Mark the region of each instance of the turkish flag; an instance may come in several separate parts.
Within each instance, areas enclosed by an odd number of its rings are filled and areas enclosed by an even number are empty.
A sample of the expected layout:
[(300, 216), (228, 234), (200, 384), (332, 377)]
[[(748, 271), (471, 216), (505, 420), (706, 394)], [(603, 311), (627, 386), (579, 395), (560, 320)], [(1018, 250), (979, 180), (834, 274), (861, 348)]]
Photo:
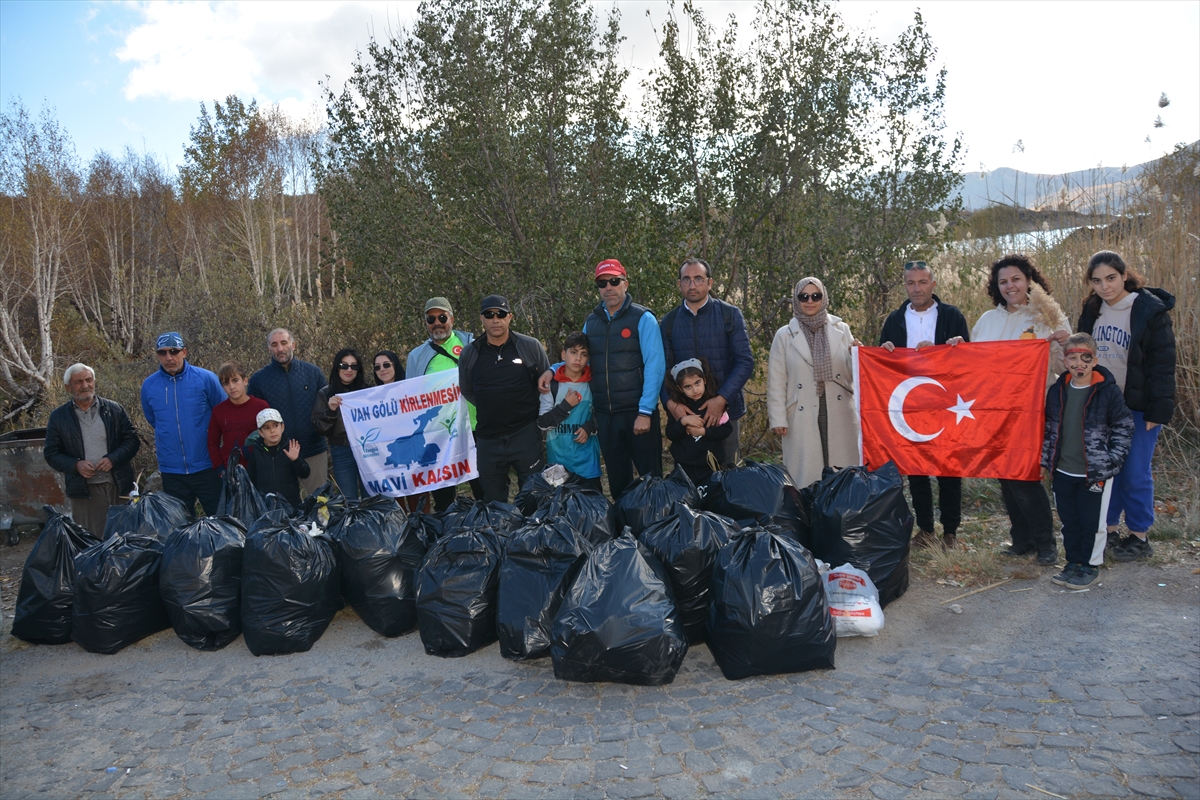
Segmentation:
[(1050, 343), (1041, 339), (931, 346), (920, 350), (899, 348), (890, 353), (881, 347), (857, 347), (854, 358), (856, 397), (860, 423), (860, 458), (872, 470), (894, 460), (902, 474), (1023, 480), (1039, 480)]

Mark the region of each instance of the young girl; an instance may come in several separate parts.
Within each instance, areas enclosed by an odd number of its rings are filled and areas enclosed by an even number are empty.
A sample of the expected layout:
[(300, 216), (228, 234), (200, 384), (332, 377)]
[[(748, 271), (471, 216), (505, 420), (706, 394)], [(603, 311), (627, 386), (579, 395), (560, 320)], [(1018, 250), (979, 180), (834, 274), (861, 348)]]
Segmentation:
[(692, 358), (681, 362), (671, 369), (671, 377), (667, 385), (668, 392), (674, 401), (685, 406), (692, 412), (680, 419), (671, 418), (666, 427), (666, 434), (672, 443), (670, 451), (676, 463), (680, 465), (697, 486), (706, 484), (714, 471), (720, 468), (721, 441), (730, 435), (732, 428), (727, 412), (722, 415), (717, 425), (706, 428), (701, 406), (716, 395), (717, 382), (707, 362), (703, 359)]

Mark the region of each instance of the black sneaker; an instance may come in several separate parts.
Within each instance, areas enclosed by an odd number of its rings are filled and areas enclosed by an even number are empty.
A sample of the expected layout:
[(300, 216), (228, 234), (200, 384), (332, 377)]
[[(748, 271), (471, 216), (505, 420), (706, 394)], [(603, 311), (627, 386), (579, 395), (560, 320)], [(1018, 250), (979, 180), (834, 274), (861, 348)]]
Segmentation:
[(1067, 586), (1069, 581), (1074, 575), (1079, 565), (1072, 563), (1068, 563), (1061, 572), (1051, 577), (1051, 582), (1056, 585), (1061, 586)]
[(1119, 562), (1130, 562), (1146, 558), (1152, 555), (1152, 548), (1148, 540), (1141, 539), (1131, 534), (1125, 537), (1120, 544), (1113, 550), (1113, 559)]
[(1118, 547), (1122, 544), (1122, 538), (1119, 530), (1114, 530), (1107, 533), (1106, 550), (1112, 550)]
[(1038, 551), (1037, 562), (1039, 565), (1050, 566), (1057, 564), (1057, 547), (1052, 547)]
[(1067, 589), (1072, 590), (1080, 590), (1084, 589), (1097, 580), (1100, 570), (1096, 567), (1088, 565), (1079, 565), (1075, 571), (1069, 578), (1065, 584)]

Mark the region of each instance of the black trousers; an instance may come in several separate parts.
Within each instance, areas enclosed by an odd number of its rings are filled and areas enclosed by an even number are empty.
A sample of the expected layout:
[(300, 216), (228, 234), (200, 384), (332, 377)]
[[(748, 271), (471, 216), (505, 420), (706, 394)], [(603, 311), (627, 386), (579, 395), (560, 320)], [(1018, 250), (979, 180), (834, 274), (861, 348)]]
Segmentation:
[[(941, 520), (945, 534), (956, 534), (961, 521), (961, 491), (962, 479), (957, 477), (937, 476), (939, 491), (938, 505)], [(933, 504), (931, 478), (926, 476), (908, 476), (917, 524), (921, 530), (930, 532), (934, 531)]]
[(1111, 494), (1111, 481), (1090, 484), (1086, 478), (1069, 476), (1055, 470), (1052, 485), (1056, 506), (1062, 525), (1062, 533), (1066, 562), (1096, 566), (1102, 565), (1107, 534), (1106, 526), (1102, 524), (1101, 512), (1106, 510), (1105, 498)]
[(1053, 518), (1049, 499), (1041, 481), (1003, 480), (999, 481), (1003, 502), (1010, 519), (1012, 544), (1018, 548), (1036, 547), (1039, 552), (1056, 547), (1053, 532)]
[(638, 415), (637, 411), (610, 413), (594, 410), (600, 447), (608, 477), (609, 493), (614, 501), (633, 483), (635, 466), (639, 476), (648, 474), (662, 476), (662, 445), (659, 415), (656, 410), (650, 417), (650, 430), (642, 434), (634, 434), (633, 425)]
[(183, 501), (190, 514), (194, 514), (195, 504), (199, 501), (206, 515), (216, 515), (222, 483), (216, 471), (212, 468), (189, 474), (179, 474), (161, 473), (163, 491)]
[[(444, 510), (450, 506), (454, 501), (457, 495), (458, 486), (456, 485), (435, 490), (431, 492), (433, 500), (434, 508), (427, 509), (427, 513), (433, 513), (435, 510), (439, 512)], [(468, 482), (474, 499), (479, 500), (483, 498), (483, 492), (480, 480), (477, 478)]]
[(536, 423), (532, 422), (513, 434), (495, 438), (483, 438), (476, 433), (476, 449), (480, 483), (484, 501), (509, 502), (510, 469), (516, 471), (518, 486), (522, 486), (530, 475), (544, 468), (545, 463), (541, 432)]

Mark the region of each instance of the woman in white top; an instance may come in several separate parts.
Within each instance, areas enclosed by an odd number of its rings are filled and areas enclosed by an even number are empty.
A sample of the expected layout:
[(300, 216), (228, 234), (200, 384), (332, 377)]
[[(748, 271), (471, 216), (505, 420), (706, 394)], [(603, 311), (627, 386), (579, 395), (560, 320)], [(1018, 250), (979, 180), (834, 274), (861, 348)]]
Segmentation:
[[(1026, 256), (1011, 253), (992, 264), (987, 290), (996, 307), (984, 313), (972, 329), (971, 342), (1002, 341), (1039, 338), (1050, 340), (1050, 358), (1046, 381), (1049, 389), (1063, 369), (1062, 344), (1071, 333), (1066, 314), (1052, 297), (1048, 282)], [(1002, 496), (1011, 524), (1011, 545), (1003, 551), (1006, 555), (1018, 556), (1036, 552), (1039, 564), (1052, 565), (1057, 562), (1057, 547), (1053, 532), (1053, 519), (1049, 499), (1041, 481), (999, 480)]]
[(782, 448), (784, 466), (799, 488), (820, 480), (825, 466), (852, 466), (858, 463), (858, 421), (855, 409), (851, 348), (859, 344), (844, 321), (828, 312), (829, 298), (822, 282), (814, 277), (805, 277), (796, 286), (793, 298), (793, 316), (789, 324), (778, 329), (771, 347), (768, 365), (767, 409), (772, 432), (783, 437)]

